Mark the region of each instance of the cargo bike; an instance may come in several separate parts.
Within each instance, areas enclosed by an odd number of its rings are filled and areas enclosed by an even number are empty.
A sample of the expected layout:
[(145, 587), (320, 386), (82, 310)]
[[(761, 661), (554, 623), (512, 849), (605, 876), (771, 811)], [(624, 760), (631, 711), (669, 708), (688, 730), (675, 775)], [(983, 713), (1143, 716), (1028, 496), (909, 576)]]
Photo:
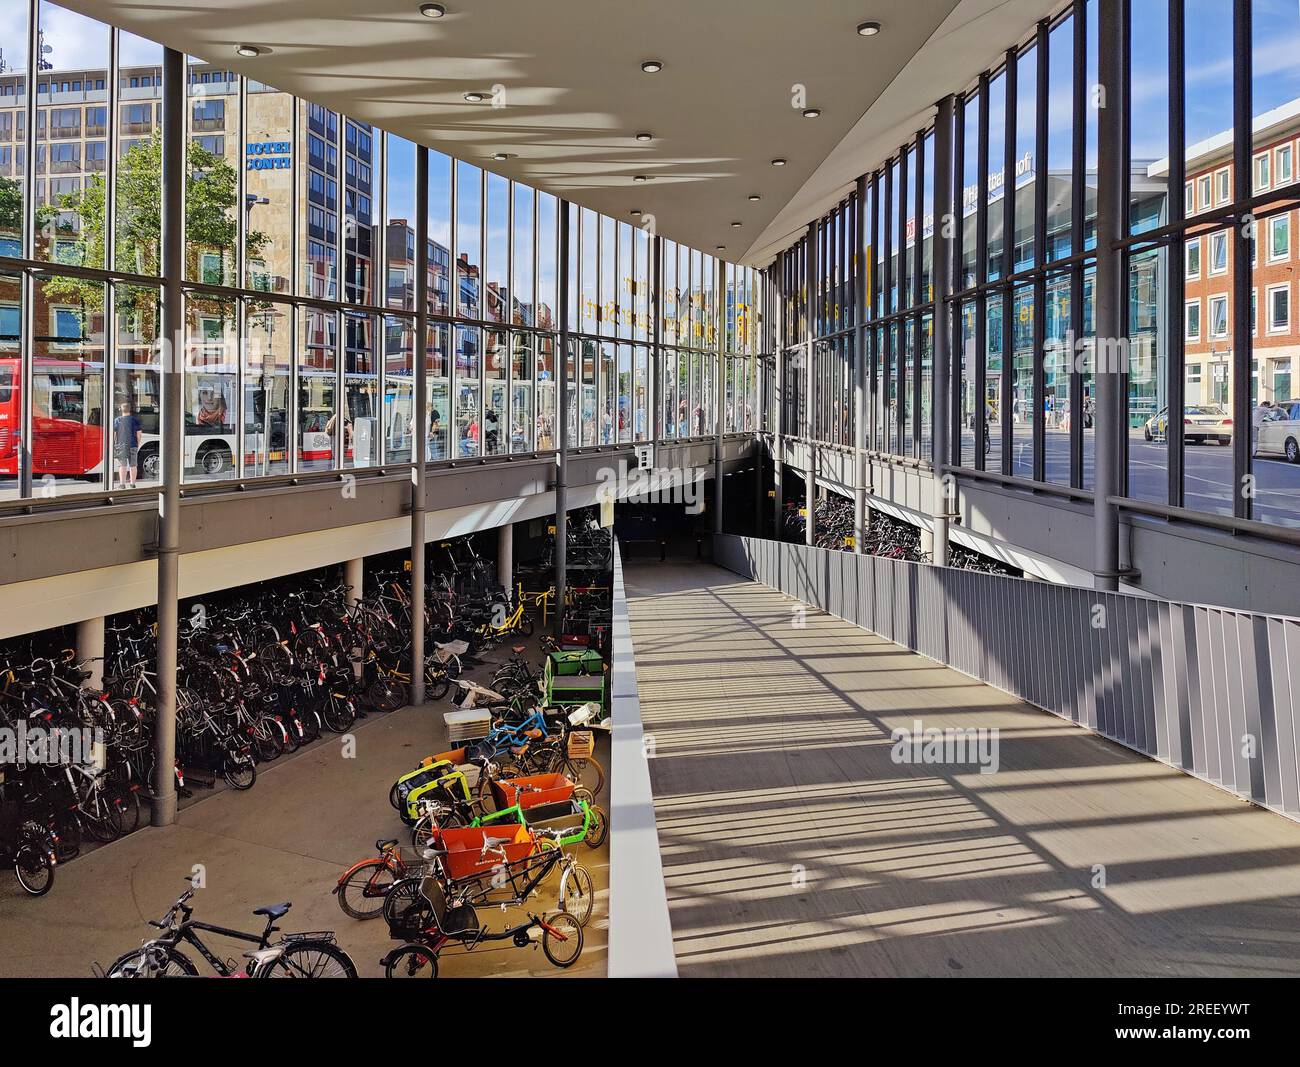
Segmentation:
[[(439, 954), (450, 945), (471, 951), (485, 943), (511, 941), (518, 949), (539, 945), (550, 964), (563, 968), (574, 965), (582, 952), (584, 923), (591, 915), (594, 893), (589, 874), (553, 841), (548, 847), (524, 825), (496, 827), (456, 828), (436, 832), (426, 852), (430, 864), (421, 875), (395, 883), (384, 899), (383, 912), (391, 936), (404, 942), (380, 960), (387, 977), (437, 977)], [(558, 867), (562, 869), (557, 910), (543, 916), (528, 911), (526, 920), (496, 931), (489, 930), (479, 916), (479, 906), (523, 906)], [(566, 909), (572, 900), (578, 914)]]

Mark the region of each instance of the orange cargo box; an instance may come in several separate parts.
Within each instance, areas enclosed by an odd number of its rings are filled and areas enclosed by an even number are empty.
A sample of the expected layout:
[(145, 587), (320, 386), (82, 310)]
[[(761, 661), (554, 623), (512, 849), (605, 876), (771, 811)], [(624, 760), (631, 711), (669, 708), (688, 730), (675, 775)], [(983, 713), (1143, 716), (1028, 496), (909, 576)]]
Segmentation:
[(576, 784), (561, 773), (553, 773), (497, 780), (491, 783), (498, 809), (511, 806), (517, 803), (525, 811), (550, 804), (567, 803), (572, 797)]

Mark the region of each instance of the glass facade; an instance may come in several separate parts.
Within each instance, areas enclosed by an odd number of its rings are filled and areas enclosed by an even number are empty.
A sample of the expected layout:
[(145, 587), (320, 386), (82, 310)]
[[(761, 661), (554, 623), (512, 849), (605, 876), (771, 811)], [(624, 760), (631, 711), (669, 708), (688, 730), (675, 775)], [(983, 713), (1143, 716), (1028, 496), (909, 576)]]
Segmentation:
[[(1042, 23), (954, 100), (950, 173), (934, 174), (934, 127), (902, 146), (773, 262), (766, 273), (780, 321), (766, 354), (782, 351), (782, 432), (831, 444), (853, 444), (854, 343), (865, 337), (865, 447), (982, 477), (1078, 495), (1093, 489), (1097, 424), (1096, 361), (1114, 356), (1121, 381), (1118, 423), (1121, 495), (1134, 503), (1300, 526), (1300, 403), (1294, 382), (1300, 370), (1300, 323), (1295, 312), (1300, 140), (1300, 68), (1275, 58), (1300, 48), (1300, 14), (1294, 6), (1191, 0), (1184, 4), (1115, 4), (1125, 45), (1119, 58), (1121, 130), (1119, 255), (1121, 334), (1097, 350), (1094, 301), (1098, 191), (1098, 0), (1076, 0)], [(951, 183), (953, 212), (937, 222), (951, 248), (951, 379), (936, 383), (933, 372), (935, 183)], [(933, 455), (934, 390), (945, 389), (950, 401), (950, 454)], [(852, 289), (859, 263), (865, 271), (862, 307)]]
[[(416, 361), (416, 145), (393, 134), (197, 59), (186, 63), (184, 430), (182, 468), (185, 483), (203, 483), (411, 463)], [(160, 268), (162, 47), (43, 0), (0, 1), (0, 501), (156, 485), (160, 475)], [(664, 410), (664, 435), (714, 433), (715, 393), (722, 386), (729, 430), (753, 428), (756, 273), (656, 239), (641, 227), (576, 208), (569, 264), (560, 263), (556, 197), (430, 150), (427, 197), (429, 334), (423, 339), (430, 411), (428, 462), (555, 448), (559, 271), (570, 274), (573, 444), (596, 446), (647, 440), (654, 434), (655, 249), (688, 262), (687, 283), (659, 323), (673, 337), (657, 394), (685, 404), (683, 423)]]

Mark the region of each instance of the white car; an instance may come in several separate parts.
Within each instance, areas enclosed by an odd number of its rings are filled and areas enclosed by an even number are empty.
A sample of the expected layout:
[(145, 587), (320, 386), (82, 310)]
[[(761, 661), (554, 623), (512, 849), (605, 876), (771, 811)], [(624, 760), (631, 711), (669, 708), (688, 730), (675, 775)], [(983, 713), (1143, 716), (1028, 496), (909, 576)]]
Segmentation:
[(1259, 427), (1256, 449), (1258, 455), (1283, 455), (1290, 463), (1300, 463), (1300, 400), (1291, 400), (1275, 406)]

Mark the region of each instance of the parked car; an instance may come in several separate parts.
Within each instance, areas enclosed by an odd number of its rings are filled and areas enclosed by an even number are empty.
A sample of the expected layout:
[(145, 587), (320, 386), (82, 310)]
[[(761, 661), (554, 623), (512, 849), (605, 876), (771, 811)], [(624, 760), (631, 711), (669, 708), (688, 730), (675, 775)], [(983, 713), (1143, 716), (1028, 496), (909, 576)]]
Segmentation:
[[(1184, 440), (1188, 443), (1206, 443), (1213, 441), (1227, 446), (1232, 440), (1233, 421), (1224, 408), (1217, 405), (1186, 405), (1184, 409)], [(1146, 421), (1144, 429), (1145, 440), (1150, 441), (1167, 439), (1168, 407), (1162, 409)]]
[(1275, 406), (1259, 427), (1256, 449), (1258, 455), (1283, 455), (1290, 463), (1300, 463), (1300, 400), (1291, 400)]

